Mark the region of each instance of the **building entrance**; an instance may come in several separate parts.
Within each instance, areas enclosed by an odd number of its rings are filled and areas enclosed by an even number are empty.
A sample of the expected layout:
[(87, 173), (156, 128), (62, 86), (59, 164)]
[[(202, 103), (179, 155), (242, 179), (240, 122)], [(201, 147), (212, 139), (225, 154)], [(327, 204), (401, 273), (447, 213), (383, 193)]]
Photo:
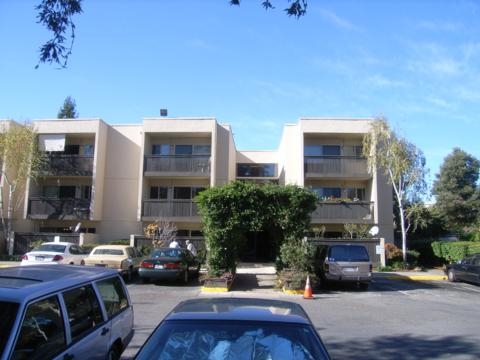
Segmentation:
[(242, 253), (240, 257), (241, 261), (246, 262), (271, 262), (275, 260), (277, 253), (277, 247), (276, 243), (275, 238), (270, 232), (266, 231), (262, 231), (258, 232), (250, 232), (246, 234), (246, 244)]

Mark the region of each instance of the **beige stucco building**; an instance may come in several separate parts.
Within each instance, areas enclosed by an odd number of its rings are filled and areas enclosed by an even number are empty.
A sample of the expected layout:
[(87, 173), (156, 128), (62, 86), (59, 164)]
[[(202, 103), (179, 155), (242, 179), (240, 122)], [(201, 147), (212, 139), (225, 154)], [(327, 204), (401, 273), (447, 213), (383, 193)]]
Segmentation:
[(176, 118), (160, 117), (143, 119), (143, 123), (130, 125), (110, 125), (99, 119), (35, 120), (33, 123), (39, 135), (39, 146), (48, 154), (49, 166), (42, 179), (27, 184), (22, 214), (15, 231), (38, 233), (44, 232), (59, 233), (79, 230), (88, 241), (101, 242), (129, 238), (133, 234), (142, 234), (146, 225), (160, 218), (176, 223), (179, 238), (202, 239), (202, 220), (197, 211), (194, 198), (198, 192), (206, 188), (225, 184), (238, 179), (260, 182), (271, 182), (309, 187), (319, 195), (318, 209), (312, 214), (312, 227), (322, 227), (326, 237), (341, 237), (345, 223), (376, 225), (380, 229), (379, 236), (393, 243), (392, 198), (391, 187), (380, 174), (368, 172), (366, 159), (362, 157), (362, 140), (373, 119), (301, 118), (295, 123), (285, 124), (278, 149), (267, 151), (241, 151), (236, 149), (232, 131), (229, 125), (219, 124), (215, 118)]

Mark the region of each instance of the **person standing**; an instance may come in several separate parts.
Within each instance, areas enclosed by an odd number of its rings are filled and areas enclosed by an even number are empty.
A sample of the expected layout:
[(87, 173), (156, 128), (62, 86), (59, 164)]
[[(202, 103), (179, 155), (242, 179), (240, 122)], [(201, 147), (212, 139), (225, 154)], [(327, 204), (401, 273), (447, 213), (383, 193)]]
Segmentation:
[(195, 256), (197, 256), (197, 251), (194, 245), (191, 241), (187, 239), (186, 241), (187, 249)]

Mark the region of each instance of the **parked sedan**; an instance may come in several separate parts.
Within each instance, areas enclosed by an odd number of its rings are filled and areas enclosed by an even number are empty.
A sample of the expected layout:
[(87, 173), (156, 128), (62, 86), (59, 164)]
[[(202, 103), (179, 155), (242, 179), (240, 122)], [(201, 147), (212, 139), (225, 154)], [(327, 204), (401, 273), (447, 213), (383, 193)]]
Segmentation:
[(151, 280), (180, 280), (186, 284), (191, 276), (199, 276), (200, 262), (189, 250), (182, 248), (157, 248), (152, 251), (148, 257), (141, 262), (139, 270), (139, 274), (140, 278), (147, 282)]
[(480, 284), (480, 254), (476, 254), (466, 257), (457, 263), (446, 265), (445, 271), (448, 277), (449, 281), (463, 281), (473, 283)]
[(141, 261), (143, 260), (143, 256), (141, 254), (135, 247), (126, 245), (100, 245), (92, 249), (90, 253), (85, 259), (85, 265), (91, 265), (116, 269), (130, 280), (133, 274), (137, 272)]
[(137, 353), (136, 360), (167, 359), (196, 359), (200, 360), (219, 359), (331, 359), (320, 337), (307, 314), (299, 304), (288, 301), (254, 298), (233, 298), (219, 297), (217, 298), (196, 298), (181, 302), (164, 318)]
[(31, 251), (24, 254), (21, 258), (21, 265), (46, 264), (69, 264), (84, 265), (84, 259), (88, 255), (80, 246), (73, 243), (65, 242), (45, 242)]

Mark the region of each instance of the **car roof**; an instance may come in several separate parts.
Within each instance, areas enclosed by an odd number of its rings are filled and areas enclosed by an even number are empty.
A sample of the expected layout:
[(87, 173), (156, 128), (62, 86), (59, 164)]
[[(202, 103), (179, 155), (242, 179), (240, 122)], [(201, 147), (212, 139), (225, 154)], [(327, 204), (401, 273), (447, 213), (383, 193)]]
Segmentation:
[(76, 245), (75, 243), (67, 242), (44, 242), (39, 245)]
[(34, 265), (0, 268), (0, 300), (20, 302), (37, 297), (84, 283), (118, 274), (115, 269), (109, 269), (98, 267), (94, 267), (74, 265), (51, 264), (44, 264), (40, 265)]
[(312, 324), (304, 309), (299, 304), (288, 301), (257, 298), (222, 297), (220, 298), (198, 298), (186, 300), (178, 304), (165, 318), (166, 321), (177, 320), (199, 320), (260, 321), (302, 324)]
[(100, 245), (93, 248), (96, 249), (105, 248), (114, 249), (123, 249), (131, 247), (130, 245), (111, 245), (105, 244), (107, 245)]

